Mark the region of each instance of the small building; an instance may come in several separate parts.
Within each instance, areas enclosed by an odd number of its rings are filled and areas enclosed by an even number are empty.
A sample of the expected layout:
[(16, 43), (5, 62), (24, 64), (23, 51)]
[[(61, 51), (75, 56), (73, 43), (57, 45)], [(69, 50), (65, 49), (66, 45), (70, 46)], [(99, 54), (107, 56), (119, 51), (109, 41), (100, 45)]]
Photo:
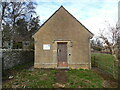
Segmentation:
[(91, 67), (91, 55), (90, 40), (93, 36), (93, 34), (84, 26), (73, 16), (62, 6), (45, 22), (45, 23), (41, 25), (40, 29), (33, 35), (35, 48), (35, 55), (34, 68), (77, 68), (90, 69)]

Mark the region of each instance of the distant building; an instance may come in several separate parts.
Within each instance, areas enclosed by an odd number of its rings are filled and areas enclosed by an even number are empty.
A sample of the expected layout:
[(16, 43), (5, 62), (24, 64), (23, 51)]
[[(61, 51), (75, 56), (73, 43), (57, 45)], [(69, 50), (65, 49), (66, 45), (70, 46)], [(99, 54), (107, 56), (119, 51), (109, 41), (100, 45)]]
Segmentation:
[(33, 42), (32, 38), (28, 37), (29, 36), (23, 37), (16, 34), (12, 40), (8, 40), (3, 42), (3, 47), (2, 45), (3, 49), (29, 49), (32, 47), (30, 47), (33, 43)]

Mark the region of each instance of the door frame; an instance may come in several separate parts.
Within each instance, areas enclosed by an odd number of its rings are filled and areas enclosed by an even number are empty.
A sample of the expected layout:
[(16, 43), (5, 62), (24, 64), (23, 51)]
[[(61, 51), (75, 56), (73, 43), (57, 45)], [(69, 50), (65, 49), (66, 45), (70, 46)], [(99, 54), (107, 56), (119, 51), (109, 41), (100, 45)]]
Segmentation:
[[(71, 45), (72, 41), (70, 40), (54, 40), (52, 41), (53, 45), (52, 43), (53, 55), (53, 63), (54, 63), (56, 68), (59, 68), (58, 65), (57, 50), (57, 43), (63, 42), (67, 42), (67, 55), (67, 59), (68, 67), (65, 68), (69, 68), (69, 64), (72, 63), (72, 49)], [(71, 56), (68, 55), (70, 52), (71, 54)]]

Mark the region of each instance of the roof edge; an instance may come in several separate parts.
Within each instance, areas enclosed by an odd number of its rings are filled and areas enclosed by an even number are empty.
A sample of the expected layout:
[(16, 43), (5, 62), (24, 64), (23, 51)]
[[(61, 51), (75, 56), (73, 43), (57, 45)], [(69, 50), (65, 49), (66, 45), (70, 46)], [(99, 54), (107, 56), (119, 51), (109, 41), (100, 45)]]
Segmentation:
[(32, 36), (33, 38), (35, 34), (39, 31), (41, 27), (45, 25), (45, 23), (48, 23), (46, 22), (50, 20), (48, 19), (52, 19), (50, 18), (55, 15), (60, 8), (63, 7), (64, 8), (62, 4), (49, 18), (40, 26), (40, 27)]
[(90, 31), (78, 20), (70, 13), (62, 6), (64, 5), (61, 5), (49, 18), (42, 24), (39, 29), (31, 36), (34, 38), (34, 36), (40, 29), (41, 27), (42, 29), (42, 25), (43, 27), (47, 22), (48, 21), (52, 18), (51, 17), (55, 15), (60, 8), (62, 8), (70, 15), (79, 23), (90, 33), (90, 34), (95, 35)]
[(89, 32), (93, 35), (95, 35), (90, 31), (78, 20), (70, 13), (68, 11), (69, 10), (65, 9), (62, 5), (61, 7), (63, 7), (65, 11), (67, 11), (67, 13), (69, 13), (69, 15), (70, 15), (78, 22)]

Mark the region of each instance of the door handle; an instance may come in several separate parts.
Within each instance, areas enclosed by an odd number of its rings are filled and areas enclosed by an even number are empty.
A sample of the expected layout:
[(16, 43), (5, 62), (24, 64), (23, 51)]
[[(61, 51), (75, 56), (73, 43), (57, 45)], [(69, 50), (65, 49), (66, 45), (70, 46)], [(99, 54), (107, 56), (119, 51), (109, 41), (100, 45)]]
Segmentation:
[(62, 51), (60, 49), (56, 50), (58, 51), (58, 53)]
[(59, 53), (59, 49), (57, 49), (58, 54)]

